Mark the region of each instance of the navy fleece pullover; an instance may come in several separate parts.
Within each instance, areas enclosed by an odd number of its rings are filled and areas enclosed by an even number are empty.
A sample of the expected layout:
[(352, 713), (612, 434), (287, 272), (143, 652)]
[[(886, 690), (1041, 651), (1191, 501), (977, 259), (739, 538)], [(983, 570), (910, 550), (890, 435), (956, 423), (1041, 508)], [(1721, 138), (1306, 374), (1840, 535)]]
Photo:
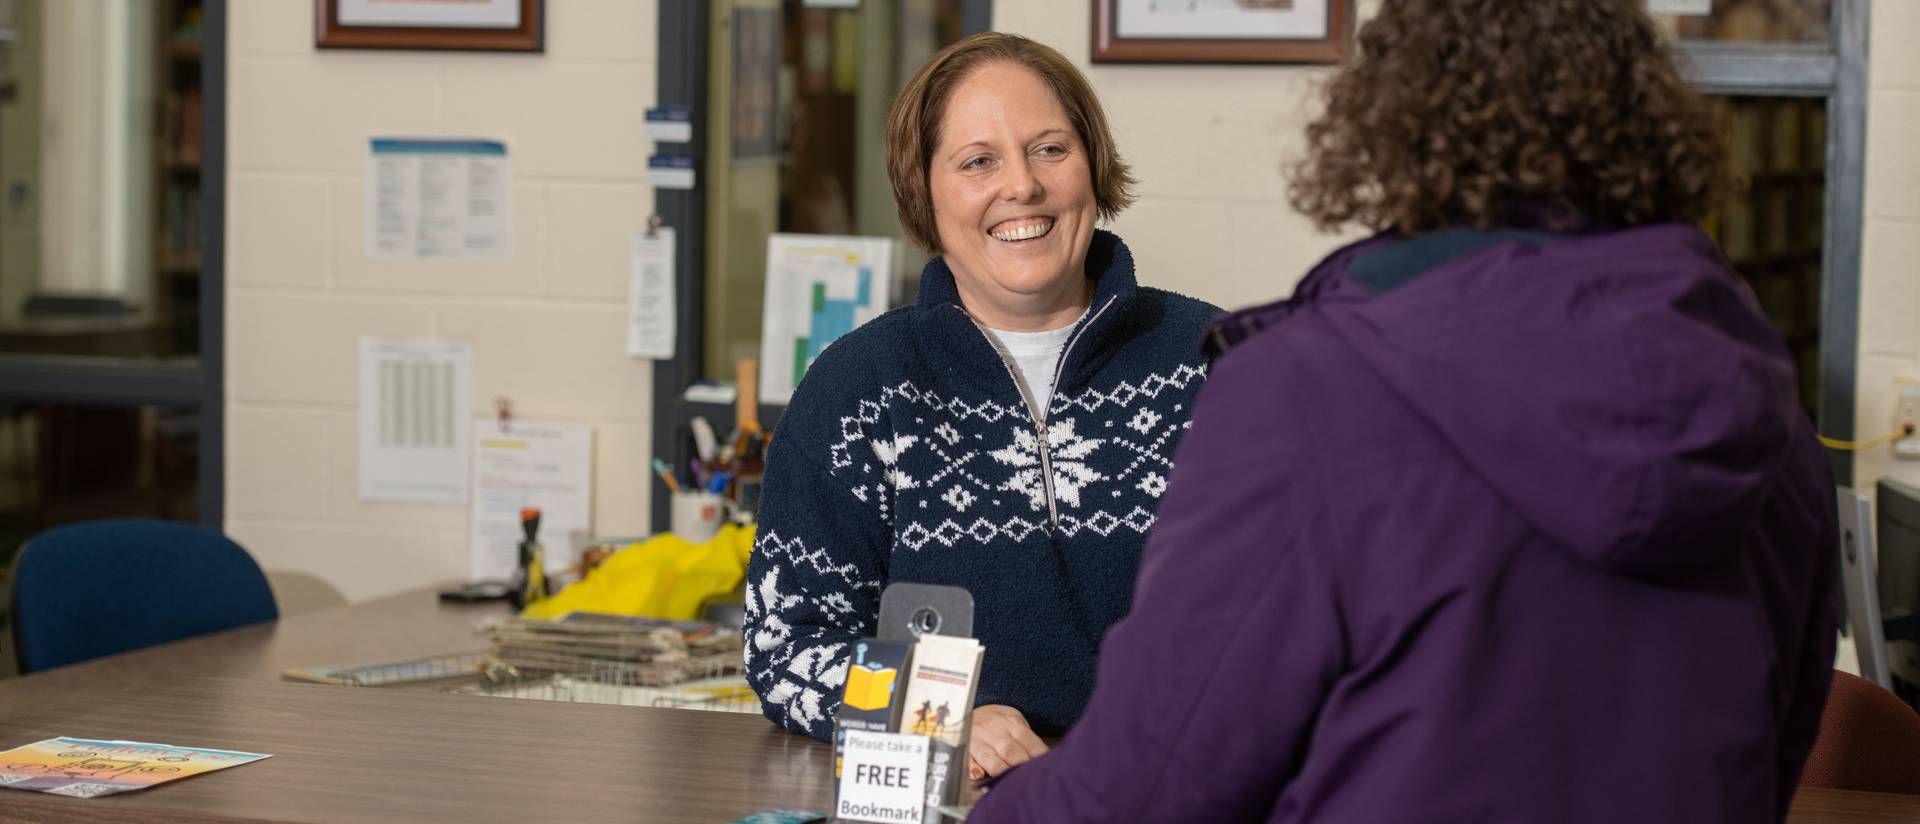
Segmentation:
[(1079, 717), (1091, 692), (1100, 638), (1128, 611), (1141, 551), (1206, 368), (1198, 342), (1218, 308), (1136, 283), (1131, 255), (1117, 236), (1096, 232), (1086, 267), (1095, 284), (1092, 307), (1069, 340), (1044, 420), (1035, 421), (1006, 363), (960, 305), (952, 274), (939, 258), (926, 266), (916, 304), (891, 311), (831, 344), (809, 369), (780, 422), (769, 453), (756, 543), (749, 565), (745, 660), (768, 719), (819, 739), (829, 737), (853, 640), (874, 635), (880, 590), (893, 580), (958, 585), (975, 597), (975, 633), (986, 649), (977, 703), (1014, 706), (1042, 734), (1059, 734)]

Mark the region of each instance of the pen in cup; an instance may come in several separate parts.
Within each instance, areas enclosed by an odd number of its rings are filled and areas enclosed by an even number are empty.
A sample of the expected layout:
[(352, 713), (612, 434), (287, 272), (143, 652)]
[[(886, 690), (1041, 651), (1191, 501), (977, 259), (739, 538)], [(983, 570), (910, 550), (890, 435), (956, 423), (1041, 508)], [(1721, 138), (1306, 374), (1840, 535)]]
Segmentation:
[(671, 494), (678, 494), (680, 490), (679, 484), (663, 459), (655, 458), (652, 462), (652, 468), (659, 475)]

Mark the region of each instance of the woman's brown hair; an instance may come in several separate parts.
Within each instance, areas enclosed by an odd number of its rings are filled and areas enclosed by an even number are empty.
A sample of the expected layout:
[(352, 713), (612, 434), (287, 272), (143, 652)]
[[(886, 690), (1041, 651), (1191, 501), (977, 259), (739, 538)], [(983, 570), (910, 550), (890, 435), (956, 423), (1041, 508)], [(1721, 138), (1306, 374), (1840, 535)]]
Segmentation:
[(902, 226), (911, 242), (935, 254), (941, 253), (929, 185), (930, 160), (939, 141), (946, 105), (956, 87), (979, 68), (991, 63), (1003, 62), (1021, 66), (1036, 74), (1053, 92), (1077, 132), (1087, 155), (1098, 218), (1108, 221), (1133, 202), (1131, 170), (1118, 154), (1105, 114), (1087, 79), (1059, 51), (1018, 35), (988, 31), (962, 39), (932, 56), (894, 98), (887, 116), (888, 172)]
[(1702, 219), (1730, 185), (1714, 116), (1706, 101), (1683, 81), (1660, 35), (1636, 0), (1385, 0), (1380, 12), (1361, 30), (1357, 57), (1327, 86), (1327, 111), (1307, 129), (1308, 157), (1295, 168), (1290, 193), (1293, 204), (1325, 230), (1349, 223), (1413, 233), (1455, 226), (1493, 226), (1517, 206), (1534, 205), (1562, 212), (1573, 210), (1596, 224), (1622, 226)]

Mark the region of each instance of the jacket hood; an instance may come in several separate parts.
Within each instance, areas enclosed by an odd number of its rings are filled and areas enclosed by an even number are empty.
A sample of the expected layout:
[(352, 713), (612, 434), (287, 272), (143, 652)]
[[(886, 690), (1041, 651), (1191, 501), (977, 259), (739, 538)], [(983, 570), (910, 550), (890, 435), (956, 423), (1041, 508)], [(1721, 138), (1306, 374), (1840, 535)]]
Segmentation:
[(1289, 301), (1230, 319), (1216, 329), (1216, 344), (1301, 311), (1317, 315), (1527, 521), (1585, 560), (1633, 577), (1665, 577), (1720, 563), (1740, 542), (1701, 540), (1717, 531), (1740, 528), (1760, 509), (1772, 475), (1801, 426), (1791, 357), (1745, 286), (1709, 239), (1689, 226), (1661, 225), (1616, 231), (1487, 233), (1464, 230), (1411, 239), (1386, 235), (1342, 249), (1318, 266)]

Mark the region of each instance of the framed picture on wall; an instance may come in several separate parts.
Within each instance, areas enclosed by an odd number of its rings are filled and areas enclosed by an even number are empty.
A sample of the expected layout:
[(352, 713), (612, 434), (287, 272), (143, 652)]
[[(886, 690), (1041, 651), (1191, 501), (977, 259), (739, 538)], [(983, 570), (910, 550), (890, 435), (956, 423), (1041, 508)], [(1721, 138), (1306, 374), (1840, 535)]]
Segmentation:
[(541, 52), (544, 47), (544, 0), (315, 0), (317, 48), (510, 51)]
[(1353, 30), (1352, 0), (1093, 0), (1093, 63), (1338, 63), (1348, 50)]

